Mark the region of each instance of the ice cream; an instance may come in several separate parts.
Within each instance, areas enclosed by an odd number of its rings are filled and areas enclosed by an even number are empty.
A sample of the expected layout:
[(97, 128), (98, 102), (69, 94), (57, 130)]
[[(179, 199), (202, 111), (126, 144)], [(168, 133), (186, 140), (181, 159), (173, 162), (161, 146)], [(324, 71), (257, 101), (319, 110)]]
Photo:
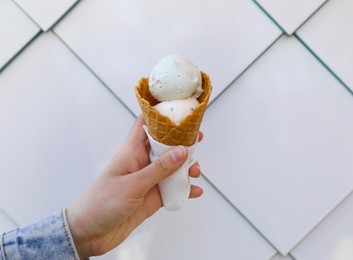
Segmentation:
[(161, 102), (192, 97), (192, 96), (196, 98), (202, 94), (202, 81), (201, 74), (197, 66), (187, 59), (177, 55), (170, 55), (163, 58), (153, 69), (150, 75), (148, 84), (150, 92), (155, 99)]
[(193, 111), (199, 104), (198, 100), (195, 98), (185, 98), (187, 99), (182, 99), (169, 101), (165, 101), (157, 104), (155, 107), (161, 114), (167, 116), (177, 125), (179, 125), (183, 119), (184, 120), (188, 115), (190, 115)]
[(172, 55), (164, 58), (154, 68), (149, 78), (141, 78), (135, 89), (136, 96), (142, 111), (146, 125), (144, 127), (151, 147), (150, 156), (150, 160), (153, 161), (158, 158), (177, 145), (184, 145), (188, 151), (188, 157), (185, 163), (175, 173), (159, 183), (159, 188), (162, 198), (164, 207), (168, 210), (174, 211), (180, 209), (187, 200), (190, 194), (191, 183), (188, 173), (188, 169), (195, 162), (192, 158), (197, 144), (198, 133), (212, 90), (211, 82), (209, 77), (206, 73), (199, 71), (193, 63), (177, 55)]
[(161, 114), (169, 117), (175, 124), (179, 125), (183, 119), (187, 117), (199, 104), (197, 98), (203, 93), (202, 84), (202, 78), (199, 70), (196, 65), (189, 60), (179, 55), (170, 55), (163, 58), (153, 69), (149, 77), (148, 83), (150, 92), (153, 97), (160, 102), (155, 107)]

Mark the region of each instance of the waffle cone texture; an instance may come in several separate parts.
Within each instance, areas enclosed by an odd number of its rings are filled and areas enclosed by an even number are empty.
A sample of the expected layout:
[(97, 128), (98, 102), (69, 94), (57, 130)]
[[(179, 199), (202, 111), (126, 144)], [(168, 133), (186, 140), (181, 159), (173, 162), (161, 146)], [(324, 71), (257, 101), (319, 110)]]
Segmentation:
[(151, 136), (157, 141), (164, 144), (172, 146), (182, 145), (185, 146), (191, 146), (197, 139), (200, 126), (212, 91), (212, 85), (209, 76), (205, 73), (201, 71), (203, 93), (198, 99), (200, 105), (194, 109), (192, 113), (188, 116), (178, 125), (177, 125), (168, 117), (161, 114), (154, 106), (159, 103), (156, 99), (154, 99), (149, 90), (148, 82), (148, 78), (141, 78), (138, 84), (135, 88), (135, 93), (142, 111), (146, 125)]

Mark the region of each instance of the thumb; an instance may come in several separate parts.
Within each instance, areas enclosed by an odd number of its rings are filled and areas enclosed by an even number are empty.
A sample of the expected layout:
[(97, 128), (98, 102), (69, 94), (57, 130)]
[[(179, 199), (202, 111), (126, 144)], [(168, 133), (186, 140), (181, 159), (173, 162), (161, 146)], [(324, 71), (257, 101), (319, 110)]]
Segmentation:
[(187, 158), (187, 149), (183, 146), (177, 146), (169, 151), (165, 154), (144, 168), (135, 173), (134, 176), (137, 179), (135, 183), (137, 183), (141, 191), (146, 192), (151, 189), (151, 188), (162, 180), (171, 175), (183, 165)]

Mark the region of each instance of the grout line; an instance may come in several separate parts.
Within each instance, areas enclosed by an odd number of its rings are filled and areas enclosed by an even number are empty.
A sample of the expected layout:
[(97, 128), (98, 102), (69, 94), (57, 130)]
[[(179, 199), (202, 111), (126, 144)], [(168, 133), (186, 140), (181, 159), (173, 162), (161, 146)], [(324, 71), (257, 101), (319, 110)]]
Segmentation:
[(277, 254), (273, 256), (269, 259), (267, 260), (273, 260), (276, 255), (278, 255), (285, 257), (288, 257), (292, 260), (296, 260), (289, 252), (287, 255), (283, 255), (278, 251), (275, 253)]
[(78, 0), (75, 3), (61, 15), (58, 19), (58, 20), (53, 23), (50, 27), (45, 30), (45, 31), (49, 31), (50, 30), (60, 23), (76, 6), (82, 1)]
[[(295, 33), (292, 35), (304, 46), (311, 55), (313, 55), (316, 60), (334, 77), (352, 96), (353, 94), (353, 90), (351, 90), (345, 82), (327, 65), (300, 37)], [(344, 196), (342, 198), (337, 204), (337, 205), (330, 210), (323, 216), (321, 220), (316, 223), (313, 227), (311, 227), (304, 237), (300, 240), (302, 241), (305, 240), (306, 237), (310, 235), (310, 233), (314, 231), (325, 219), (341, 205), (348, 197), (353, 195), (353, 190), (349, 192)], [(295, 257), (290, 253), (289, 252), (288, 256), (295, 260)], [(299, 242), (294, 245), (294, 247), (290, 250), (292, 250), (297, 247), (300, 242)]]
[(12, 223), (16, 226), (19, 226), (17, 222), (5, 211), (1, 206), (0, 209), (1, 214), (2, 214), (6, 217), (12, 222), (14, 222)]
[(252, 1), (260, 8), (260, 9), (276, 26), (284, 33), (288, 35), (291, 35), (281, 26), (280, 25), (267, 11), (268, 10), (266, 10), (255, 0)]
[(282, 27), (280, 25), (266, 9), (265, 9), (255, 0), (253, 0), (258, 7), (276, 24), (283, 32), (289, 36), (291, 36), (298, 30), (311, 18), (329, 1), (327, 0), (326, 0), (311, 13), (308, 17), (293, 30), (294, 31), (290, 33), (288, 32)]
[(238, 75), (214, 98), (209, 104), (207, 107), (207, 109), (221, 96), (234, 84), (236, 80), (237, 80), (258, 60), (275, 44), (284, 34), (282, 33), (268, 46), (262, 52)]
[(26, 12), (25, 9), (23, 9), (21, 5), (16, 2), (16, 0), (12, 0), (12, 1), (24, 14), (26, 16), (42, 31), (42, 29), (40, 25)]
[(353, 95), (353, 90), (349, 88), (347, 84), (329, 67), (312, 49), (296, 34), (294, 34), (294, 37), (310, 52), (321, 64), (330, 74), (332, 74), (333, 77), (343, 85), (350, 94)]
[[(320, 220), (315, 224), (312, 225), (308, 230), (301, 240), (295, 244), (293, 248), (291, 249), (292, 251), (298, 247), (302, 241), (303, 241), (309, 237), (315, 230), (319, 228), (321, 224), (333, 214), (341, 205), (345, 203), (346, 199), (347, 201), (350, 196), (353, 196), (353, 190), (351, 190), (338, 201), (337, 204), (321, 216)], [(291, 253), (291, 258), (292, 256), (294, 260), (296, 260), (292, 255)]]
[(15, 55), (4, 64), (2, 68), (0, 68), (0, 73), (6, 69), (12, 61), (14, 61), (27, 47), (39, 37), (42, 33), (42, 32), (43, 31), (39, 30), (24, 46), (17, 51)]
[[(330, 217), (330, 215), (334, 213), (348, 198), (349, 197), (353, 195), (353, 190), (349, 192), (348, 193), (348, 194), (342, 197), (334, 207), (325, 213), (317, 223), (312, 225), (308, 230), (301, 240), (295, 244), (291, 251), (295, 250), (300, 244), (303, 241), (309, 237), (315, 230), (319, 228), (322, 223), (328, 218)], [(290, 255), (294, 260), (296, 259), (290, 253)]]
[[(280, 38), (284, 36), (284, 35), (288, 37), (293, 37), (291, 36), (283, 33), (277, 37), (272, 43), (245, 68), (232, 82), (215, 97), (209, 105), (209, 107), (223, 94), (234, 84), (236, 80), (237, 80), (255, 63), (275, 44), (280, 40)], [(214, 183), (203, 174), (203, 176), (214, 189), (232, 206), (249, 224), (267, 241), (269, 245), (271, 245), (276, 251), (280, 252), (280, 250), (260, 231), (241, 211), (227, 198), (225, 194), (223, 194), (221, 190), (216, 187)], [(295, 260), (295, 259), (289, 252), (288, 256)]]
[(210, 184), (212, 188), (214, 188), (227, 203), (252, 227), (265, 241), (277, 251), (280, 252), (270, 240), (253, 224), (237, 207), (229, 200), (215, 184), (202, 173), (202, 177)]
[(318, 12), (319, 12), (319, 11), (328, 1), (329, 0), (325, 0), (322, 4), (313, 11), (312, 14), (307, 17), (307, 19), (306, 19), (298, 26), (297, 27), (291, 35), (294, 35), (296, 32), (297, 31), (310, 19)]
[[(295, 37), (325, 68), (337, 80), (345, 87), (348, 92), (353, 95), (353, 90), (350, 89), (346, 83), (342, 80), (329, 68), (327, 64), (323, 62), (313, 50), (295, 33), (291, 36), (287, 37)], [(236, 210), (255, 230), (275, 249), (280, 252), (266, 237), (262, 232), (248, 220), (246, 216), (242, 214), (240, 210), (236, 208), (236, 206), (223, 194), (221, 190), (219, 190), (204, 174), (203, 176), (216, 191)], [(231, 87), (234, 82), (239, 78), (269, 49), (284, 35), (282, 34), (270, 45), (247, 67), (221, 92), (212, 101), (209, 106), (211, 106), (227, 89)], [(313, 228), (303, 239), (316, 227), (335, 209), (350, 195), (353, 194), (353, 191), (343, 198), (332, 211), (328, 212), (328, 214), (320, 221)], [(294, 260), (296, 260), (291, 253), (287, 254)]]
[(42, 31), (46, 32), (50, 30), (55, 26), (64, 18), (77, 6), (80, 1), (81, 0), (78, 0), (57, 19), (49, 28), (45, 29), (41, 28), (43, 27), (39, 25), (29, 13), (27, 13), (25, 9), (23, 9), (21, 5), (16, 2), (16, 0), (12, 0), (12, 1), (27, 17)]
[(269, 258), (265, 260), (273, 260), (276, 255), (280, 254), (281, 255), (279, 251), (277, 251), (273, 254), (275, 255), (273, 255)]
[(55, 33), (55, 31), (52, 31), (52, 32), (68, 49), (83, 65), (85, 67), (91, 72), (106, 89), (123, 105), (131, 114), (134, 118), (138, 118), (137, 117), (134, 113), (117, 95), (99, 76), (78, 56), (73, 50), (60, 36)]

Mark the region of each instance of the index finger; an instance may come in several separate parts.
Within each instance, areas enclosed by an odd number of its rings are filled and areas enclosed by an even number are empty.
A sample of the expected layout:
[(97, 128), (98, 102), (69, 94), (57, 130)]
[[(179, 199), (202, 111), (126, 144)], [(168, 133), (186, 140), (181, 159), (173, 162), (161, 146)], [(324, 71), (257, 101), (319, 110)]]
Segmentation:
[(132, 144), (140, 143), (145, 144), (145, 143), (147, 140), (147, 136), (143, 128), (144, 123), (145, 124), (142, 114), (137, 117), (137, 118), (131, 129), (126, 141), (127, 143)]
[(203, 132), (199, 131), (198, 136), (198, 142), (201, 142), (204, 136)]

